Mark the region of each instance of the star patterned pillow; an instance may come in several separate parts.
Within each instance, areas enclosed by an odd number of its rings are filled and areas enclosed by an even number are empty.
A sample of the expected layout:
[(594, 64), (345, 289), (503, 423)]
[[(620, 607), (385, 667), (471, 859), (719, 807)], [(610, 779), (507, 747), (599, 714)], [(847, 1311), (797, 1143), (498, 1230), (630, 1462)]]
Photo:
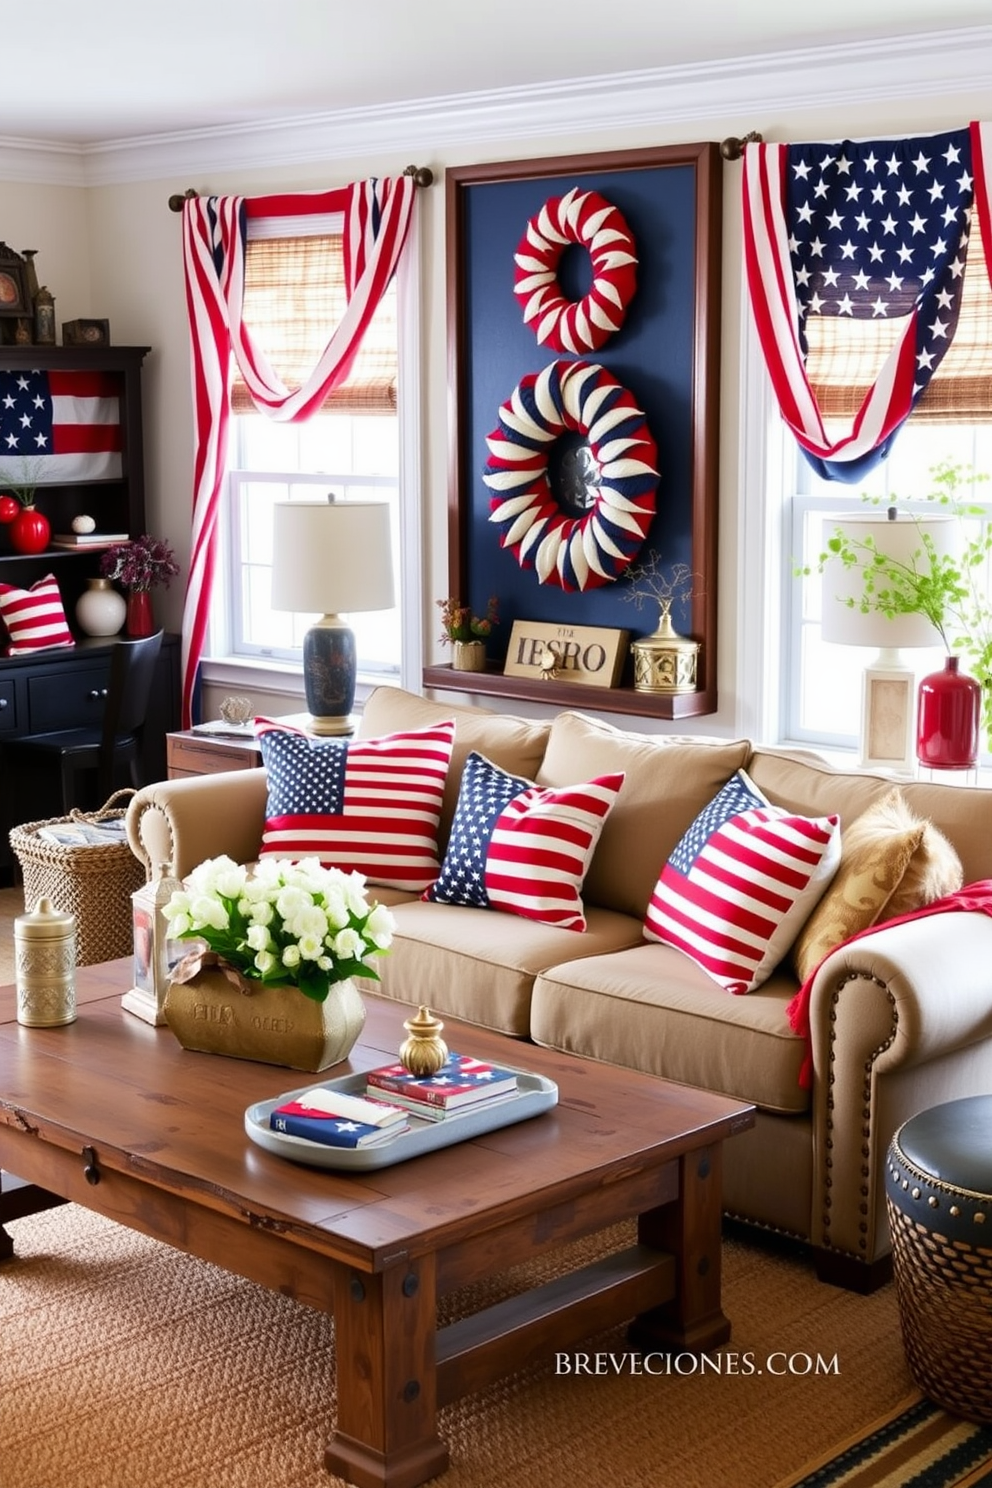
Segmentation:
[(546, 788), (509, 774), (475, 751), (466, 760), (447, 851), (437, 880), (422, 897), (428, 901), (496, 910), (577, 931), (587, 928), (580, 888), (603, 825), (625, 778), (620, 772), (599, 777), (582, 785)]
[(667, 943), (681, 950), (729, 992), (744, 995), (763, 983), (784, 957), (839, 866), (841, 846), (838, 816), (807, 818), (770, 804), (742, 769), (727, 782), (686, 831), (662, 871), (647, 910), (643, 933), (648, 939)]
[(301, 730), (263, 718), (255, 718), (255, 728), (267, 774), (268, 794), (261, 852), (288, 858), (317, 857), (323, 864), (363, 874), (372, 883), (420, 893), (436, 878), (439, 869), (437, 836), (440, 807), (454, 739), (453, 719), (429, 727), (364, 740), (311, 736)]

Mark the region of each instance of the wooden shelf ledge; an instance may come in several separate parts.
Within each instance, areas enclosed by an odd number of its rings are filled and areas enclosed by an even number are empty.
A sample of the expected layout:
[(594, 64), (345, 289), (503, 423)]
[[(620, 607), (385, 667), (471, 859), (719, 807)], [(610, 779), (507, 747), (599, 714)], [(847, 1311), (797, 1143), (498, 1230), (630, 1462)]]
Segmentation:
[(506, 676), (493, 665), (484, 672), (458, 671), (448, 663), (424, 667), (422, 684), (429, 689), (548, 704), (555, 708), (576, 708), (585, 710), (673, 720), (707, 715), (716, 712), (716, 700), (703, 691), (684, 694), (657, 694), (638, 691), (631, 687), (602, 688), (553, 680), (548, 681)]

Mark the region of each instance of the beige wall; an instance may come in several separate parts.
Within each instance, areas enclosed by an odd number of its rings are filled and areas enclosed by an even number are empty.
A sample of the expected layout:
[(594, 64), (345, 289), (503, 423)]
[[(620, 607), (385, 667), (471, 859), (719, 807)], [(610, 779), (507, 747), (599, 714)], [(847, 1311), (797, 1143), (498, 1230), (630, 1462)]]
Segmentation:
[[(167, 196), (190, 185), (203, 192), (252, 194), (278, 187), (305, 189), (334, 186), (358, 177), (399, 173), (412, 160), (433, 167), (438, 182), (421, 196), (423, 319), (423, 474), (424, 548), (428, 570), (424, 590), (426, 645), (436, 650), (433, 600), (446, 592), (446, 345), (444, 275), (444, 166), (721, 137), (757, 127), (770, 139), (823, 139), (918, 132), (958, 126), (988, 113), (988, 98), (967, 94), (924, 97), (917, 103), (856, 104), (766, 118), (715, 117), (686, 126), (559, 134), (443, 152), (442, 159), (412, 139), (400, 155), (360, 155), (277, 169), (226, 169), (206, 176), (79, 189), (3, 183), (0, 157), (0, 234), (12, 247), (37, 246), (40, 275), (56, 296), (58, 321), (79, 315), (108, 316), (115, 342), (150, 345), (145, 395), (150, 530), (171, 539), (184, 565), (187, 559), (192, 458), (187, 338), (181, 264), (181, 219), (168, 209)], [(740, 165), (725, 166), (719, 598), (719, 714), (701, 724), (707, 732), (736, 733), (740, 725), (736, 639), (742, 503), (761, 494), (744, 491), (741, 459), (741, 236), (739, 219)], [(177, 629), (181, 613), (181, 584), (156, 600), (162, 620)]]

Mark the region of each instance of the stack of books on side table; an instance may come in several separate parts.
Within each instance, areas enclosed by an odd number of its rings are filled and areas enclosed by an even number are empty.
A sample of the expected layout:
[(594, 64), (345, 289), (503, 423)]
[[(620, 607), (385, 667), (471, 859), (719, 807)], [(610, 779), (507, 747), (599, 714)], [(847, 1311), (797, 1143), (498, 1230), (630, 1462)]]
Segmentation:
[(433, 1075), (415, 1076), (401, 1062), (375, 1069), (366, 1075), (366, 1095), (371, 1098), (385, 1099), (425, 1120), (438, 1121), (459, 1113), (511, 1099), (516, 1095), (518, 1087), (517, 1071), (481, 1062), (468, 1056), (450, 1053), (445, 1064)]
[(271, 1111), (269, 1123), (273, 1130), (330, 1146), (353, 1149), (381, 1144), (410, 1129), (405, 1111), (398, 1106), (376, 1099), (366, 1099), (322, 1086), (301, 1093), (296, 1099), (285, 1102)]

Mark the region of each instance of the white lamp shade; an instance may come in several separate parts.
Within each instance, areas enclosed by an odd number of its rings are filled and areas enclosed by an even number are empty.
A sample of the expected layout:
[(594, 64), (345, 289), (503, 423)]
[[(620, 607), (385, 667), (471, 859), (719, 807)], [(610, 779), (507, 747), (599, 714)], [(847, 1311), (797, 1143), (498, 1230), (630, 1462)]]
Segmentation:
[[(907, 648), (940, 646), (940, 635), (926, 616), (917, 613), (889, 617), (878, 611), (863, 612), (859, 607), (865, 590), (861, 565), (847, 568), (838, 560), (828, 562), (823, 569), (822, 636), (826, 642), (880, 648)], [(877, 515), (845, 514), (824, 517), (825, 539), (839, 530), (849, 542), (861, 545), (870, 537), (878, 552), (909, 566), (914, 565), (925, 572), (930, 562), (921, 540), (924, 533), (931, 539), (938, 556), (953, 553), (959, 524), (954, 516), (930, 516), (915, 518), (901, 514), (892, 519)]]
[(272, 591), (272, 608), (302, 613), (335, 614), (391, 608), (395, 603), (391, 549), (390, 510), (385, 502), (318, 501), (277, 503), (274, 508)]

